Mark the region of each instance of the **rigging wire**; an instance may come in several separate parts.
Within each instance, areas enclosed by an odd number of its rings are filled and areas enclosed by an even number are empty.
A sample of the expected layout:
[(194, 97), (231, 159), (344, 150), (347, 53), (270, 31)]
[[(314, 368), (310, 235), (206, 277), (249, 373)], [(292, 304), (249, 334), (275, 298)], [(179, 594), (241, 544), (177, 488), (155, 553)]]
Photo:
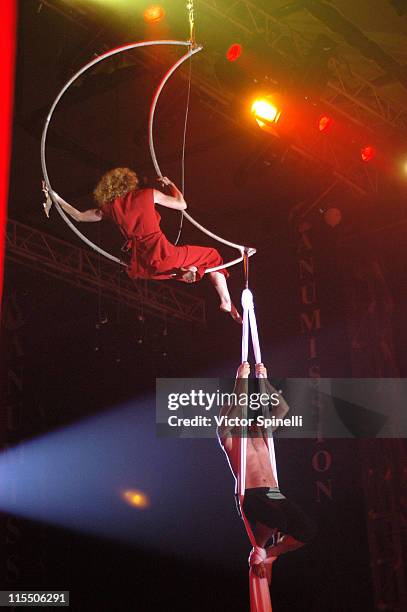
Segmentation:
[[(192, 71), (192, 57), (190, 54), (188, 65), (188, 79), (187, 94), (186, 107), (183, 130), (182, 150), (181, 169), (181, 191), (185, 199), (185, 164), (186, 142), (186, 135), (188, 123), (190, 102)], [(194, 9), (193, 0), (187, 0), (186, 7), (188, 14), (188, 18), (190, 30), (190, 52), (196, 44), (195, 37), (195, 30)], [(183, 229), (184, 211), (181, 211), (178, 233), (174, 244), (177, 246)]]
[[(186, 136), (188, 124), (190, 101), (191, 88), (192, 68), (192, 60), (190, 55), (189, 59), (187, 96), (186, 107), (183, 130), (182, 150), (181, 167), (181, 192), (185, 198), (185, 164), (186, 142)], [(184, 211), (181, 211), (180, 221), (179, 228), (176, 240), (174, 245), (177, 245), (181, 236), (183, 225), (184, 215)]]

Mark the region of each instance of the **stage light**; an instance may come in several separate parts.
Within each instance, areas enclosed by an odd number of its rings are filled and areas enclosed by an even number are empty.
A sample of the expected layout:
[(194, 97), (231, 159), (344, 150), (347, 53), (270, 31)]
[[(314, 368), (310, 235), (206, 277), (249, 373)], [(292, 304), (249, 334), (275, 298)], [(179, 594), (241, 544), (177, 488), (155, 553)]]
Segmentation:
[(275, 105), (271, 96), (261, 98), (257, 98), (252, 104), (251, 109), (252, 114), (255, 116), (257, 122), (261, 127), (268, 123), (277, 123), (279, 120), (281, 114), (281, 110)]
[(165, 16), (165, 12), (162, 6), (156, 5), (152, 5), (145, 9), (143, 15), (145, 23), (157, 23), (163, 20)]
[(230, 45), (226, 53), (226, 57), (229, 62), (233, 62), (237, 60), (241, 55), (243, 51), (243, 50), (242, 46), (238, 43), (233, 43), (235, 44)]
[(340, 224), (342, 219), (342, 214), (340, 210), (336, 208), (329, 208), (323, 212), (323, 217), (326, 224), (333, 228)]
[(361, 157), (364, 162), (368, 162), (372, 160), (375, 156), (376, 154), (376, 150), (373, 146), (369, 145), (367, 145), (361, 148)]
[(318, 124), (318, 128), (320, 132), (325, 132), (329, 130), (332, 126), (333, 124), (333, 120), (330, 116), (326, 115), (322, 115), (319, 119)]
[(145, 494), (140, 491), (134, 490), (126, 490), (121, 493), (123, 498), (128, 504), (138, 508), (147, 508), (150, 504), (149, 498)]

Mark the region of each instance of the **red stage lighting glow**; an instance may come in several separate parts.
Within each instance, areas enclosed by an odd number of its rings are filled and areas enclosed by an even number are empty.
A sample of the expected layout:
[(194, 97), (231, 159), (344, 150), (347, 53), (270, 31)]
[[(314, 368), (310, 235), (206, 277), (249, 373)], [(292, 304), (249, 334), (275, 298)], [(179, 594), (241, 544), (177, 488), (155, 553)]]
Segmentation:
[(14, 70), (16, 36), (15, 29), (16, 21), (17, 3), (12, 0), (3, 0), (0, 6), (1, 28), (0, 47), (2, 60), (0, 69), (1, 81), (1, 95), (0, 130), (1, 135), (0, 146), (0, 305), (2, 296), (4, 255), (4, 245), (6, 232), (8, 192), (9, 188), (9, 170), (11, 151), (11, 132), (13, 108)]
[(156, 23), (161, 22), (165, 15), (164, 9), (158, 5), (152, 5), (145, 9), (143, 15), (145, 23)]
[(333, 120), (330, 116), (324, 115), (323, 115), (319, 118), (318, 127), (319, 131), (322, 132), (327, 131), (331, 128), (333, 124)]
[(376, 154), (376, 150), (373, 146), (369, 145), (362, 147), (361, 152), (361, 157), (364, 162), (368, 162), (372, 160), (375, 156)]
[(242, 46), (238, 43), (233, 43), (228, 49), (226, 53), (226, 57), (228, 61), (233, 62), (237, 60), (241, 55), (243, 51), (243, 50)]

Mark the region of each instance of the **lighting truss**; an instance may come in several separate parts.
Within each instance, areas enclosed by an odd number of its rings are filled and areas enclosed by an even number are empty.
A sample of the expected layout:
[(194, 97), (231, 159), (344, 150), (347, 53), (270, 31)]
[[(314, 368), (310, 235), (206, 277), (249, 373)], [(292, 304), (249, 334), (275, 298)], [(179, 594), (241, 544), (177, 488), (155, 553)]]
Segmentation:
[(113, 301), (117, 301), (126, 306), (165, 320), (176, 319), (200, 325), (205, 324), (205, 301), (189, 292), (172, 287), (170, 283), (141, 280), (130, 280), (119, 265), (100, 257), (96, 254), (14, 220), (9, 219), (6, 234), (6, 258), (12, 261), (69, 283), (74, 286), (94, 293), (101, 291), (103, 296)]
[[(326, 95), (321, 99), (341, 114), (357, 122), (365, 123), (368, 130), (372, 128), (372, 121), (376, 122), (374, 127), (379, 125), (401, 129), (407, 132), (407, 109), (384, 97), (375, 85), (360, 75), (342, 57), (334, 57), (329, 61), (332, 69), (332, 79), (328, 82)], [(294, 29), (289, 25), (260, 8), (253, 2), (249, 0), (198, 0), (199, 5), (208, 9), (215, 15), (223, 19), (227, 19), (231, 24), (247, 34), (261, 36), (265, 43), (276, 50), (281, 55), (294, 62), (308, 53), (313, 40), (308, 40), (304, 34)]]
[(405, 463), (406, 455), (404, 441), (391, 439), (366, 440), (361, 441), (362, 453), (361, 453), (366, 501), (368, 506), (367, 525), (367, 530), (374, 590), (374, 609), (392, 612), (402, 612), (406, 610), (407, 602), (405, 551), (403, 542), (407, 537), (407, 531), (400, 512), (400, 504), (406, 492), (405, 477), (403, 478), (402, 467)]
[[(342, 57), (330, 58), (331, 80), (327, 83), (321, 103), (334, 112), (370, 132), (388, 133), (389, 129), (407, 132), (407, 109), (384, 97), (375, 85), (357, 73)], [(197, 0), (197, 14), (202, 11), (229, 22), (234, 32), (238, 30), (248, 36), (255, 36), (283, 56), (293, 68), (306, 57), (312, 45), (313, 40), (283, 21), (257, 6), (250, 0)], [(303, 157), (324, 170), (331, 171), (334, 178), (363, 195), (377, 193), (380, 186), (379, 175), (374, 164), (361, 163), (357, 147), (352, 158), (350, 148), (328, 137), (310, 129), (308, 135), (297, 133), (289, 144), (286, 155)], [(230, 112), (232, 97), (217, 76), (215, 68), (220, 53), (206, 48), (194, 61), (193, 80), (195, 89), (201, 97), (201, 102), (213, 112), (225, 119), (242, 127), (241, 121)], [(147, 53), (132, 54), (133, 60), (151, 69)], [(180, 71), (181, 76), (188, 78), (187, 72)], [(83, 16), (77, 15), (82, 27)], [(198, 27), (198, 40), (204, 44), (205, 40), (200, 40)], [(161, 59), (154, 58), (159, 64)], [(51, 10), (52, 5), (46, 3)]]

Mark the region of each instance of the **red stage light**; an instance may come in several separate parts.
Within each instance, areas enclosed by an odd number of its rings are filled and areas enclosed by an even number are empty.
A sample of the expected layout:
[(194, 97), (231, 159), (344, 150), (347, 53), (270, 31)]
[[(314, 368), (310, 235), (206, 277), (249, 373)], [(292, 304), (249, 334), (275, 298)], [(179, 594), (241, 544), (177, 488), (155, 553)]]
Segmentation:
[(361, 157), (364, 162), (368, 162), (372, 160), (375, 156), (376, 154), (376, 148), (370, 145), (368, 145), (361, 148)]
[(319, 118), (318, 127), (320, 132), (326, 131), (330, 129), (331, 128), (333, 123), (333, 119), (329, 116), (325, 115), (323, 115)]
[(145, 9), (143, 15), (145, 23), (156, 23), (161, 22), (165, 15), (164, 9), (158, 5), (152, 5)]
[(243, 51), (243, 50), (242, 46), (238, 43), (233, 43), (228, 49), (226, 53), (226, 57), (228, 61), (233, 62), (237, 60), (241, 55)]

